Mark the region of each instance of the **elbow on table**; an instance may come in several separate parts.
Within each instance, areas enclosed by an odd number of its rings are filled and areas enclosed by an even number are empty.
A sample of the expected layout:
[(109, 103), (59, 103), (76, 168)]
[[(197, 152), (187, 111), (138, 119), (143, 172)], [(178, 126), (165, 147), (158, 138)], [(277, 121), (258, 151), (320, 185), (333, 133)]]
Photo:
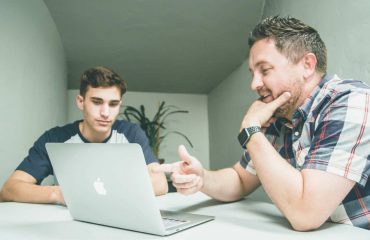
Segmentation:
[(0, 202), (5, 202), (10, 201), (12, 200), (11, 196), (11, 192), (6, 185), (6, 183), (2, 188), (1, 190), (0, 188)]
[[(209, 196), (217, 200), (218, 201), (225, 203), (228, 203), (238, 201), (244, 198), (245, 196), (246, 195), (234, 194), (226, 194), (217, 196), (209, 195)], [(207, 193), (204, 194), (208, 195)]]
[(0, 202), (11, 202), (15, 201), (15, 202), (19, 201), (19, 192), (18, 181), (14, 180), (10, 180), (6, 181), (2, 188), (0, 190)]
[(292, 227), (295, 231), (305, 232), (308, 231), (312, 231), (317, 229), (322, 226), (322, 224), (326, 221), (320, 221), (316, 219), (311, 219), (311, 220), (306, 216), (304, 215), (300, 217), (293, 219), (289, 219), (289, 221)]

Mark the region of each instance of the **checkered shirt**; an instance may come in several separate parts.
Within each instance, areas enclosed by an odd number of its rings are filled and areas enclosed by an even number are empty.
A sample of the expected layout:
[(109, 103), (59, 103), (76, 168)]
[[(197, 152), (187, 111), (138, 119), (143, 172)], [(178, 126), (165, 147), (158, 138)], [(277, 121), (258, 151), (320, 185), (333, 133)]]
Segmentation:
[[(336, 75), (330, 79), (326, 75), (302, 105), (292, 116), (292, 124), (288, 126), (283, 119), (279, 119), (267, 129), (265, 136), (284, 159), (298, 170), (307, 169), (317, 169), (338, 175), (357, 182), (353, 188), (330, 217), (331, 222), (348, 224), (370, 230), (370, 181), (368, 180), (370, 171), (370, 87), (360, 81), (354, 80), (341, 80)], [(249, 172), (256, 174), (253, 164), (248, 153), (245, 151), (239, 163)]]

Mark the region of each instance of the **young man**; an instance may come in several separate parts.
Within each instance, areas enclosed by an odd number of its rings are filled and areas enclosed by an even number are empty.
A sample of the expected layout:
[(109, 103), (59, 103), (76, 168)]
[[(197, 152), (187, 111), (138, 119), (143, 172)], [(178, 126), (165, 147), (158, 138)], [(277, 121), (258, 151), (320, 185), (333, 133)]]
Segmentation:
[(239, 141), (245, 150), (241, 159), (234, 167), (215, 171), (205, 171), (197, 159), (189, 155), (183, 146), (179, 147), (180, 162), (169, 165), (162, 165), (155, 170), (173, 172), (172, 179), (178, 191), (184, 194), (190, 194), (200, 191), (216, 199), (223, 201), (234, 201), (248, 195), (261, 185), (295, 230), (304, 231), (318, 228), (329, 219), (333, 222), (349, 224), (370, 230), (370, 184), (368, 179), (370, 172), (370, 88), (362, 82), (353, 80), (341, 80), (336, 76), (332, 77), (326, 76), (326, 46), (315, 29), (294, 18), (272, 17), (264, 20), (254, 28), (249, 39), (249, 66), (252, 77), (251, 88), (259, 94), (260, 98), (251, 104), (241, 123)]
[(80, 94), (76, 98), (76, 103), (78, 107), (83, 113), (83, 120), (77, 121), (61, 127), (56, 127), (46, 132), (35, 142), (33, 147), (29, 151), (29, 155), (25, 158), (6, 182), (1, 190), (0, 197), (3, 201), (11, 201), (37, 203), (56, 203), (66, 205), (59, 186), (39, 186), (44, 178), (53, 173), (53, 169), (45, 148), (45, 143), (50, 142), (81, 143), (88, 143), (92, 142), (97, 143), (138, 143), (142, 147), (151, 178), (153, 187), (156, 195), (161, 195), (167, 193), (168, 188), (166, 179), (164, 173), (154, 173), (150, 170), (158, 163), (151, 150), (144, 132), (137, 125), (121, 120), (116, 120), (119, 113), (120, 107), (122, 100), (122, 96), (126, 91), (126, 85), (124, 80), (118, 75), (110, 69), (105, 67), (95, 67), (84, 72), (81, 77), (80, 90)]

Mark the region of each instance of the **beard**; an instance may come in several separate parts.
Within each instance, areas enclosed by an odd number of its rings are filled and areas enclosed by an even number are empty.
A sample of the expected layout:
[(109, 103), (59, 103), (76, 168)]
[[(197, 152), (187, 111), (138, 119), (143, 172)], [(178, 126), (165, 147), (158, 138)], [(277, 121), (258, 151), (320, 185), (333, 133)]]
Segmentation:
[(277, 118), (289, 118), (290, 112), (291, 112), (290, 110), (290, 106), (289, 106), (286, 104), (280, 107), (274, 112), (273, 116)]
[(298, 106), (297, 107), (298, 102), (303, 90), (303, 86), (301, 82), (299, 81), (295, 81), (290, 91), (290, 92), (292, 96), (287, 102), (278, 108), (277, 109), (273, 115), (274, 117), (278, 118), (282, 118), (291, 119), (292, 115)]

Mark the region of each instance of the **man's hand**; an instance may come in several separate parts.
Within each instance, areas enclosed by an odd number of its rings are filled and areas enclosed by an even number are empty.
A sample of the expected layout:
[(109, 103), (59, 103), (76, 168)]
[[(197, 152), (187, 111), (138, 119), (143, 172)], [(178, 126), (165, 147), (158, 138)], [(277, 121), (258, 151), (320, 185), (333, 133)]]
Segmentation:
[(189, 195), (194, 193), (198, 191), (202, 188), (203, 184), (204, 169), (199, 161), (194, 157), (189, 154), (184, 146), (180, 145), (178, 149), (178, 153), (181, 161), (175, 163), (169, 164), (163, 164), (155, 167), (152, 171), (159, 172), (165, 172), (172, 173), (171, 177), (173, 184), (177, 189), (177, 191), (185, 195)]
[(55, 204), (66, 206), (66, 205), (63, 195), (61, 191), (60, 186), (50, 186), (51, 190), (52, 188), (51, 197), (51, 202)]
[(63, 195), (59, 186), (41, 186), (36, 184), (36, 179), (31, 175), (25, 172), (20, 170), (16, 170), (9, 178), (5, 183), (3, 187), (0, 192), (2, 201), (28, 202), (29, 203), (40, 203), (55, 204), (66, 205)]
[(255, 126), (259, 126), (263, 128), (267, 127), (276, 120), (273, 116), (273, 115), (278, 108), (284, 104), (290, 99), (291, 95), (289, 92), (284, 92), (284, 93), (274, 100), (268, 103), (265, 103), (260, 100), (255, 101), (250, 107), (244, 117), (242, 121), (240, 131), (245, 128), (248, 127)]

